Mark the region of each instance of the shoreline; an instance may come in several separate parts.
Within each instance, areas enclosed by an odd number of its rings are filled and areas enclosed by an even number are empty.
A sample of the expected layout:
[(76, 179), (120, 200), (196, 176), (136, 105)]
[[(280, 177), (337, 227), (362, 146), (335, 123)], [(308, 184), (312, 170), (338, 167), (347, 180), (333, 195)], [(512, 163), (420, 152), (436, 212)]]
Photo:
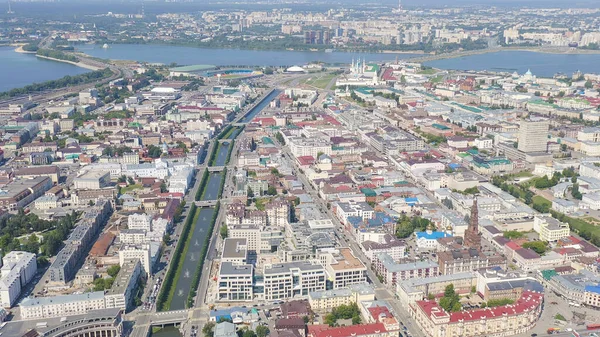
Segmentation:
[(23, 54), (36, 54), (36, 52), (34, 51), (25, 51), (23, 48), (24, 45), (19, 45), (18, 47), (14, 49), (15, 52)]
[(566, 55), (591, 55), (600, 54), (600, 50), (588, 50), (576, 49), (572, 50), (562, 47), (550, 49), (542, 48), (522, 48), (524, 47), (514, 48), (499, 48), (493, 49), (489, 48), (477, 50), (465, 51), (434, 55), (432, 54), (406, 59), (415, 62), (422, 63), (445, 59), (451, 59), (492, 53), (511, 52), (525, 52), (545, 54)]
[(94, 71), (102, 69), (102, 68), (97, 67), (79, 62), (73, 62), (71, 61), (58, 59), (44, 56), (36, 54), (36, 57), (48, 60), (65, 63), (71, 64), (79, 67)]

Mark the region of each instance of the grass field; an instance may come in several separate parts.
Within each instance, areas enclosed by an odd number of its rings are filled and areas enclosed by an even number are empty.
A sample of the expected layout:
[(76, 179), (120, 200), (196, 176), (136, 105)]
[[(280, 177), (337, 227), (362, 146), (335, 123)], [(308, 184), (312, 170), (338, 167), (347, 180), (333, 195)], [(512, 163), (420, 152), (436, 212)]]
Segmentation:
[(532, 198), (533, 203), (536, 204), (546, 205), (550, 208), (552, 206), (552, 202), (541, 196), (537, 195)]
[(121, 188), (121, 194), (125, 194), (134, 190), (141, 189), (144, 187), (140, 184), (133, 184), (135, 185), (131, 185)]
[(318, 73), (304, 81), (304, 84), (312, 86), (317, 88), (324, 89), (325, 89), (332, 79), (336, 77), (337, 75), (330, 73)]

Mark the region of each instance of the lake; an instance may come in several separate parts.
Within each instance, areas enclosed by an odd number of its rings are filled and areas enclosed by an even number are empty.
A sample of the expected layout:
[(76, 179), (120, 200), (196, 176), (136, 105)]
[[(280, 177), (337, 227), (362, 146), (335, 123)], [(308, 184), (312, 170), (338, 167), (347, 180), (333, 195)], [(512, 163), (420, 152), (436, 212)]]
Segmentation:
[(41, 59), (31, 54), (21, 54), (14, 51), (15, 47), (9, 46), (0, 47), (0, 74), (2, 74), (0, 81), (0, 93), (8, 90), (25, 86), (34, 83), (38, 83), (63, 77), (67, 75), (75, 75), (85, 73), (91, 71), (70, 64)]
[(585, 73), (600, 73), (600, 54), (555, 54), (520, 51), (502, 51), (499, 52), (475, 55), (457, 58), (436, 60), (436, 61), (425, 62), (425, 65), (437, 68), (445, 69), (468, 70), (482, 70), (512, 72), (516, 71), (520, 74), (524, 74), (529, 68), (534, 75), (542, 77), (550, 77), (559, 72), (569, 75), (579, 70)]
[(324, 52), (257, 50), (217, 49), (162, 45), (115, 44), (106, 49), (98, 45), (79, 45), (75, 47), (79, 50), (95, 57), (109, 59), (130, 60), (169, 64), (174, 62), (180, 65), (209, 64), (219, 66), (237, 65), (256, 66), (283, 66), (302, 65), (314, 61), (321, 61), (327, 63), (351, 63), (352, 59), (364, 58), (368, 61), (394, 61), (397, 55), (400, 60), (420, 55), (414, 54), (368, 53), (336, 52), (328, 53)]

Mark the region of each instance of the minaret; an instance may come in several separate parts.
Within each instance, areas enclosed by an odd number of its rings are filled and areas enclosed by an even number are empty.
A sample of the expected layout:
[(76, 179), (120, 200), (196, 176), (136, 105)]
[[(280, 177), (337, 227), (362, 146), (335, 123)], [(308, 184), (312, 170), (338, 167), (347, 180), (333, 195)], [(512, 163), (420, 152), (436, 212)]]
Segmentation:
[(14, 14), (14, 10), (13, 12), (11, 8), (11, 3), (12, 2), (8, 1), (8, 9), (7, 14)]
[(465, 248), (474, 248), (481, 251), (481, 235), (478, 230), (478, 210), (477, 199), (475, 196), (473, 203), (473, 207), (472, 205), (470, 219), (468, 227), (465, 232), (464, 237), (464, 244)]

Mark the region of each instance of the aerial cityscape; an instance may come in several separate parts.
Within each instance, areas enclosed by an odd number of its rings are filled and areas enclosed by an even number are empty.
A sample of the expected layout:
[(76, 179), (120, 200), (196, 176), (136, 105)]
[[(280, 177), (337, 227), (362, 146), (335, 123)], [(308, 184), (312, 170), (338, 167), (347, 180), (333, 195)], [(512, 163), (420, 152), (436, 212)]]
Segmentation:
[(439, 0), (366, 3), (355, 1), (156, 1), (104, 2), (13, 0), (0, 5), (0, 178), (0, 337), (508, 337), (598, 337), (600, 333), (600, 4), (595, 2)]

